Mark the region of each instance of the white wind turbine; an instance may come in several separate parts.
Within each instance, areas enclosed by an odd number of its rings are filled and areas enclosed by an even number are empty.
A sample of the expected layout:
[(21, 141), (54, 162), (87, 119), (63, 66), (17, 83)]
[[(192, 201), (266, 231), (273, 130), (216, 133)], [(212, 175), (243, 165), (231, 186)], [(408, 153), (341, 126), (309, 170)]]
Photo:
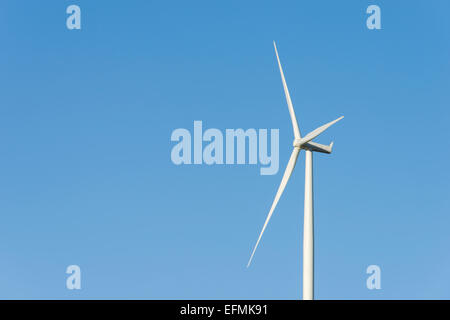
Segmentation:
[(313, 176), (312, 153), (313, 151), (330, 154), (332, 150), (333, 142), (328, 146), (312, 142), (311, 140), (318, 136), (328, 128), (343, 118), (343, 116), (320, 127), (314, 130), (303, 137), (301, 136), (294, 110), (278, 54), (275, 42), (274, 46), (280, 72), (286, 98), (292, 123), (294, 134), (293, 150), (274, 200), (257, 241), (250, 258), (247, 267), (249, 266), (263, 234), (278, 202), (295, 167), (300, 150), (304, 149), (306, 154), (305, 159), (305, 189), (304, 212), (303, 267), (303, 300), (312, 300), (314, 296), (314, 247), (313, 224)]

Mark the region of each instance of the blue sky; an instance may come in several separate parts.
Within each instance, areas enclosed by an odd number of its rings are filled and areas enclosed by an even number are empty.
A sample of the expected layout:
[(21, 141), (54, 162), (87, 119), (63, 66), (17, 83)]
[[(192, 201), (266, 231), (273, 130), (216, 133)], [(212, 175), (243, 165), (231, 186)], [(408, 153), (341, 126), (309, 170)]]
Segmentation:
[[(297, 167), (278, 206), (249, 269), (245, 266), (274, 196), (290, 154), (293, 135), (272, 45), (276, 40), (302, 133), (344, 114), (346, 118), (315, 140), (324, 144), (335, 140), (334, 154), (314, 156), (316, 299), (339, 299), (450, 298), (450, 261), (449, 142), (450, 4), (446, 1), (245, 1), (197, 1), (193, 2), (133, 1), (4, 1), (0, 3), (0, 298), (14, 298), (285, 299), (299, 299), (301, 290), (301, 251), (304, 180), (304, 153), (300, 156)], [(177, 128), (193, 129), (193, 120), (202, 120), (205, 128), (280, 128), (280, 171), (274, 176), (260, 176), (259, 165), (174, 165), (170, 159), (172, 131)], [(65, 8), (72, 3), (82, 7), (82, 30), (67, 30)], [(67, 290), (65, 286), (67, 265), (78, 264), (82, 271), (82, 290)], [(367, 30), (365, 9), (371, 4), (380, 5), (382, 30)], [(382, 290), (367, 290), (365, 269), (372, 264), (380, 265)]]

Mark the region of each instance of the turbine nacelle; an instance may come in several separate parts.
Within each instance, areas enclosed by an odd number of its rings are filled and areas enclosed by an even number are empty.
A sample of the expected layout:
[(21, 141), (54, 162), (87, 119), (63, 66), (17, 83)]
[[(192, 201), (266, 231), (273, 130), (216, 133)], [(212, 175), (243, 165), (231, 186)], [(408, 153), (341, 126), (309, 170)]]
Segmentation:
[(311, 151), (329, 154), (331, 154), (334, 142), (332, 142), (328, 145), (325, 145), (317, 143), (311, 141), (307, 142), (302, 142), (302, 139), (295, 139), (293, 143), (293, 147), (305, 150), (309, 150)]
[(331, 154), (334, 142), (331, 142), (330, 145), (325, 145), (317, 143), (311, 141), (306, 143), (302, 146), (302, 149), (318, 152), (322, 153)]

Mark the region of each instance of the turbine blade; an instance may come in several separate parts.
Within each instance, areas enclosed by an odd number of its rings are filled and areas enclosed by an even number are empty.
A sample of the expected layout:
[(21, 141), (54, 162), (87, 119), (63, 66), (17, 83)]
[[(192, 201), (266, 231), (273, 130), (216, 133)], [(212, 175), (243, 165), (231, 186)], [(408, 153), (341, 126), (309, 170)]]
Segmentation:
[(280, 72), (283, 85), (286, 98), (292, 123), (294, 134), (295, 139), (300, 139), (301, 137), (300, 131), (298, 125), (296, 117), (292, 103), (289, 92), (286, 82), (281, 64), (278, 53), (276, 45), (274, 40), (274, 46), (277, 59)]
[(307, 134), (304, 138), (300, 139), (302, 140), (301, 143), (306, 143), (313, 139), (319, 135), (331, 126), (342, 119), (345, 116), (341, 116), (341, 117), (324, 125)]
[(257, 241), (247, 265), (249, 267), (262, 236), (266, 228), (276, 206), (280, 198), (295, 167), (300, 150), (299, 148), (294, 148), (286, 168), (279, 187), (275, 197), (268, 215), (266, 219)]

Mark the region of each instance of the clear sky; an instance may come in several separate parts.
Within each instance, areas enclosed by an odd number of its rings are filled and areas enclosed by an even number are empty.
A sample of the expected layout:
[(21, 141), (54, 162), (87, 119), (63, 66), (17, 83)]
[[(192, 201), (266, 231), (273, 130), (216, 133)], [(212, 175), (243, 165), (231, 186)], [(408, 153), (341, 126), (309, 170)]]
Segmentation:
[[(292, 130), (272, 44), (276, 40), (302, 134), (343, 114), (346, 118), (315, 140), (323, 144), (335, 140), (333, 155), (314, 155), (316, 299), (450, 298), (450, 176), (449, 171), (450, 71), (450, 3), (446, 1), (177, 1), (38, 1), (2, 0), (0, 6), (0, 298), (295, 299), (301, 296), (301, 260), (304, 178), (304, 152), (300, 155), (297, 167), (267, 229), (250, 268), (245, 266), (269, 209), (292, 149)], [(277, 175), (260, 176), (260, 165), (174, 165), (171, 160), (171, 132), (179, 127), (193, 130), (194, 119), (203, 121), (204, 128), (280, 129), (280, 169)], [(79, 265), (82, 273), (82, 290), (66, 290), (66, 268), (70, 265)], [(66, 8), (73, 3), (81, 7), (81, 30), (66, 29)], [(381, 290), (366, 289), (366, 267), (375, 264), (381, 267)], [(368, 30), (366, 8), (371, 4), (380, 5), (382, 30)]]

